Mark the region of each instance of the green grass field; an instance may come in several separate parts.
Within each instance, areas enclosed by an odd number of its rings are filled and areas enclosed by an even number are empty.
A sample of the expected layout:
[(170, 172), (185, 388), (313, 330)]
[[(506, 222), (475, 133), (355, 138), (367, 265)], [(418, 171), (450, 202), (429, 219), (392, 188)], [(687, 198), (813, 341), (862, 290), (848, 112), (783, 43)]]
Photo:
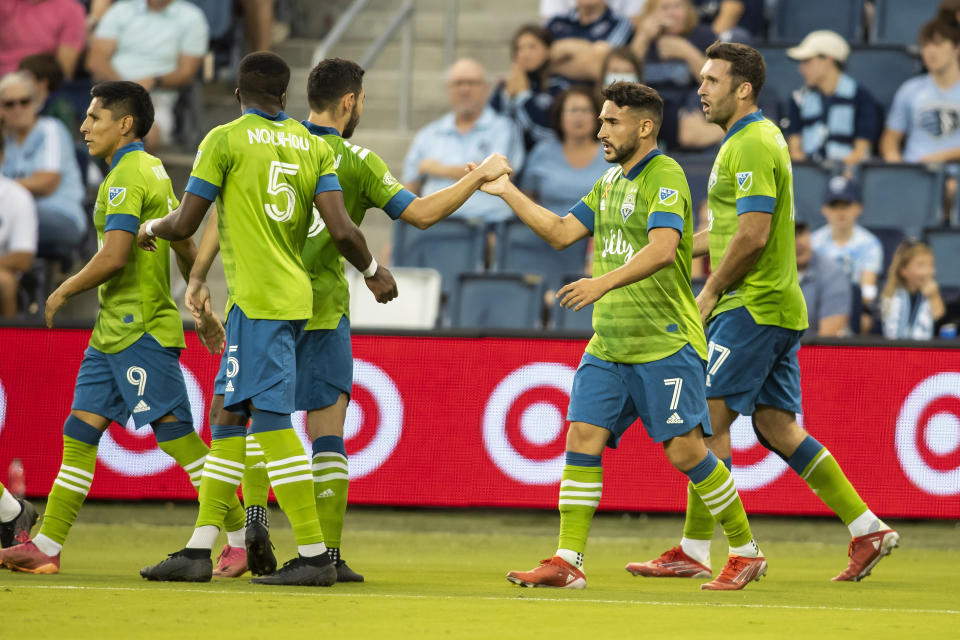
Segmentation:
[[(188, 505), (120, 505), (92, 503), (84, 507), (67, 543), (59, 576), (36, 576), (0, 571), (0, 638), (321, 638), (424, 638), (565, 637), (593, 640), (634, 637), (679, 638), (933, 638), (960, 638), (960, 588), (955, 577), (960, 567), (960, 524), (952, 522), (894, 522), (902, 534), (901, 547), (861, 583), (832, 583), (829, 579), (845, 566), (847, 530), (834, 520), (753, 518), (753, 527), (771, 566), (767, 577), (739, 592), (700, 592), (699, 580), (634, 578), (622, 569), (628, 561), (648, 559), (676, 543), (682, 526), (680, 517), (601, 515), (595, 519), (585, 565), (589, 588), (581, 591), (518, 588), (503, 579), (507, 569), (528, 569), (553, 552), (558, 518), (554, 513), (356, 509), (348, 513), (343, 554), (353, 568), (367, 576), (365, 584), (345, 584), (326, 589), (259, 587), (242, 578), (197, 585), (149, 583), (139, 578), (138, 569), (181, 547), (190, 533), (195, 507)], [(282, 515), (273, 511), (273, 536), (281, 562), (294, 554), (293, 536)], [(719, 536), (714, 543), (713, 566), (718, 571), (727, 546)]]

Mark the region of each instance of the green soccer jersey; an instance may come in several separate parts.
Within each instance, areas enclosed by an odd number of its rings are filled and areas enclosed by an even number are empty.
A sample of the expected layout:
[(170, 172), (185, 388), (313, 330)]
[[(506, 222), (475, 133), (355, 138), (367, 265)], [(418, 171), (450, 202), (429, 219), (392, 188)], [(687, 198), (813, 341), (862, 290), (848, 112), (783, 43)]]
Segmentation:
[(607, 361), (632, 364), (656, 361), (671, 356), (689, 343), (704, 360), (707, 355), (706, 342), (691, 285), (692, 231), (693, 227), (690, 192), (684, 173), (676, 161), (654, 150), (625, 175), (619, 165), (607, 171), (590, 192), (572, 209), (572, 213), (592, 231), (594, 236), (593, 276), (601, 276), (623, 265), (648, 244), (648, 233), (652, 228), (666, 227), (676, 229), (681, 235), (675, 261), (648, 277), (635, 283), (609, 291), (594, 304), (593, 323), (595, 334), (586, 348), (586, 352)]
[[(397, 219), (415, 197), (392, 176), (387, 166), (375, 152), (346, 142), (334, 128), (319, 126), (304, 120), (303, 124), (314, 136), (321, 136), (333, 150), (337, 175), (342, 188), (345, 207), (354, 222), (360, 225), (368, 208), (382, 208), (391, 218)], [(307, 330), (336, 328), (341, 318), (349, 313), (349, 289), (344, 273), (344, 259), (333, 244), (318, 212), (313, 209), (313, 220), (303, 253), (303, 260), (309, 274), (313, 293), (313, 314), (306, 326)]]
[(779, 128), (758, 111), (737, 121), (726, 135), (713, 166), (708, 184), (708, 200), (710, 227), (709, 238), (710, 260), (714, 269), (719, 265), (738, 227), (738, 215), (748, 212), (764, 212), (772, 215), (768, 241), (758, 261), (742, 279), (736, 282), (722, 295), (711, 317), (728, 310), (744, 306), (757, 324), (778, 326), (794, 330), (802, 330), (808, 327), (806, 306), (799, 284), (796, 264), (792, 167), (786, 142)]
[[(91, 347), (106, 353), (117, 353), (137, 341), (144, 333), (148, 333), (164, 347), (185, 347), (181, 318), (170, 291), (170, 244), (158, 238), (156, 252), (142, 251), (134, 242), (126, 263), (122, 270), (98, 288), (100, 308), (90, 342)], [(131, 143), (115, 152), (112, 166), (98, 190), (94, 218), (99, 247), (103, 247), (105, 232), (121, 230), (135, 235), (140, 224), (146, 220), (163, 217), (178, 205), (170, 180), (160, 160), (144, 151), (142, 143)]]
[(250, 319), (297, 320), (311, 318), (313, 307), (310, 280), (304, 267), (301, 256), (310, 226), (314, 195), (324, 191), (341, 190), (334, 169), (334, 154), (325, 141), (310, 134), (301, 124), (282, 113), (272, 116), (255, 109), (247, 109), (240, 118), (211, 130), (201, 144), (186, 191), (217, 203), (219, 240), (228, 290), (227, 313), (236, 303)]

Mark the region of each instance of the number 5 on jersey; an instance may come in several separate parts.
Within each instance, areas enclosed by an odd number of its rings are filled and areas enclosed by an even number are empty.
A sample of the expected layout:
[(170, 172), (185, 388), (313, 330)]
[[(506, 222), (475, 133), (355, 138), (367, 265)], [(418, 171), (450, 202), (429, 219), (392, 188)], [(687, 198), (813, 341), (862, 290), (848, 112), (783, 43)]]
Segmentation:
[(270, 218), (279, 222), (286, 222), (292, 218), (296, 205), (296, 193), (293, 187), (286, 181), (281, 181), (281, 175), (298, 175), (299, 165), (277, 161), (273, 161), (270, 166), (267, 193), (273, 196), (284, 194), (286, 198), (286, 207), (281, 210), (276, 205), (269, 203), (264, 205), (265, 211)]

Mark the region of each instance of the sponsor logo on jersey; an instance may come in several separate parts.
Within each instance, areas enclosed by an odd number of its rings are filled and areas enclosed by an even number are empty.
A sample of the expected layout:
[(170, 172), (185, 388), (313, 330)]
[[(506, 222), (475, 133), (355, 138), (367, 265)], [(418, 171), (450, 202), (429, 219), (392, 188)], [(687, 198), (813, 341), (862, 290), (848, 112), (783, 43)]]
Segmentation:
[(610, 229), (608, 236), (603, 240), (603, 250), (600, 257), (606, 258), (609, 255), (625, 255), (624, 263), (628, 262), (633, 256), (635, 252), (633, 247), (623, 237), (622, 230), (618, 228), (617, 230)]
[(399, 183), (396, 178), (392, 175), (390, 171), (387, 171), (384, 175), (382, 179), (383, 185), (389, 188)]
[(677, 203), (679, 194), (678, 190), (662, 187), (659, 188), (659, 203), (671, 206)]
[(748, 171), (749, 172), (740, 172), (736, 174), (736, 177), (739, 188), (741, 191), (745, 191), (749, 189), (752, 185), (752, 172)]
[(108, 190), (108, 195), (109, 203), (113, 206), (118, 206), (124, 201), (126, 192), (126, 188), (122, 187), (110, 187)]
[(621, 208), (621, 214), (624, 223), (631, 216), (634, 211), (636, 198), (635, 191), (630, 191), (624, 198)]

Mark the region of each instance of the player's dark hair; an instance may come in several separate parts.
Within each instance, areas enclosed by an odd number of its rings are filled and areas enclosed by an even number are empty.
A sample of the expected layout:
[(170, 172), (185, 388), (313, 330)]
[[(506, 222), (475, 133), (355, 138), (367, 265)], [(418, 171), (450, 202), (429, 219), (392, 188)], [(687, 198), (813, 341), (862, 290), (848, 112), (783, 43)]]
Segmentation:
[(279, 56), (271, 52), (259, 51), (247, 55), (239, 62), (237, 85), (242, 98), (257, 101), (268, 101), (279, 100), (287, 90), (290, 78), (290, 66)]
[(112, 113), (115, 120), (129, 115), (134, 118), (133, 134), (137, 138), (144, 138), (154, 124), (154, 107), (149, 94), (144, 87), (134, 82), (128, 81), (106, 81), (94, 85), (90, 92), (91, 97), (100, 99), (101, 106)]
[(795, 235), (799, 235), (808, 231), (809, 230), (809, 226), (807, 222), (799, 221), (795, 221)]
[(599, 118), (600, 106), (597, 99), (596, 93), (590, 87), (579, 85), (574, 85), (556, 96), (550, 110), (550, 124), (558, 139), (563, 143), (565, 136), (562, 126), (562, 118), (565, 105), (569, 97), (576, 95), (584, 96), (588, 99), (593, 111), (592, 116), (595, 123), (593, 134), (595, 137), (599, 130), (600, 124)]
[(60, 66), (54, 56), (48, 53), (41, 53), (28, 56), (22, 59), (18, 65), (18, 71), (26, 71), (33, 75), (37, 80), (46, 80), (49, 93), (57, 92), (63, 81), (63, 74)]
[(955, 46), (960, 44), (960, 26), (955, 22), (952, 23), (948, 21), (935, 18), (927, 22), (921, 27), (918, 37), (918, 42), (921, 46), (938, 38), (951, 41)]
[(755, 49), (747, 45), (738, 43), (720, 42), (715, 42), (707, 48), (705, 54), (708, 59), (724, 60), (730, 62), (730, 72), (734, 82), (734, 87), (746, 82), (752, 86), (753, 92), (752, 96), (755, 103), (765, 82), (766, 66), (763, 56)]
[(662, 123), (664, 103), (657, 91), (646, 85), (620, 81), (612, 84), (602, 91), (602, 97), (614, 103), (619, 107), (628, 107), (644, 113), (654, 121), (656, 132), (658, 132)]
[(307, 88), (307, 94), (309, 105), (314, 111), (321, 112), (326, 111), (337, 105), (344, 96), (350, 93), (356, 94), (358, 99), (362, 86), (362, 79), (365, 72), (358, 64), (352, 61), (340, 58), (328, 58), (317, 64), (311, 71), (308, 77)]

